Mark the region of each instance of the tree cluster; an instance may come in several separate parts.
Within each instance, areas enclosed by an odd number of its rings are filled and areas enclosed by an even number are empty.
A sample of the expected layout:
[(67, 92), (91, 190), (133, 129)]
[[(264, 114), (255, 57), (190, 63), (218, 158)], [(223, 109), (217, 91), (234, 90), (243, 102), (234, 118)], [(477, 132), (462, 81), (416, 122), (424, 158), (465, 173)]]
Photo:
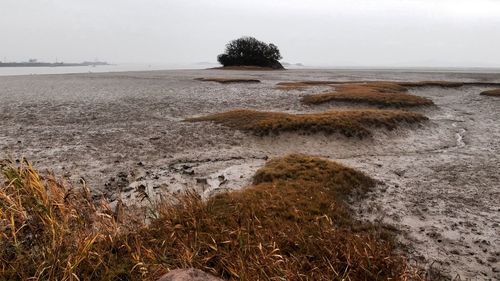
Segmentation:
[(232, 41), (227, 44), (226, 47), (225, 53), (221, 54), (217, 57), (219, 63), (220, 63), (224, 66), (256, 66), (278, 68), (284, 68), (278, 61), (282, 58), (279, 50), (277, 46), (271, 43), (267, 44), (252, 37), (243, 37)]

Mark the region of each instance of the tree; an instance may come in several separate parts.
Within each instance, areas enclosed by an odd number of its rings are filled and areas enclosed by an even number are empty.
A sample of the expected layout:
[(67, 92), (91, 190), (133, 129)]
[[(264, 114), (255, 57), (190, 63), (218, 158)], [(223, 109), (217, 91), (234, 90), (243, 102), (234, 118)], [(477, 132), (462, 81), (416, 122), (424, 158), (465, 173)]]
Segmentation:
[(228, 43), (226, 46), (225, 53), (221, 54), (217, 57), (219, 63), (220, 63), (224, 66), (254, 66), (269, 67), (277, 69), (283, 69), (283, 67), (278, 60), (283, 59), (277, 46), (271, 43), (267, 44), (252, 37), (242, 37)]

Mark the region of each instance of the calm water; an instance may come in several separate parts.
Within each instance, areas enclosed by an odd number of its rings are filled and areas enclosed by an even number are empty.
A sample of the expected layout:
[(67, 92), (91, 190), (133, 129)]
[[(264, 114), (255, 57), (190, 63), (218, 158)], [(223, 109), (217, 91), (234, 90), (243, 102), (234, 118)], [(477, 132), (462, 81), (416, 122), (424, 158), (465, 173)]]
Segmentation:
[[(91, 66), (59, 67), (0, 67), (0, 76), (34, 75), (51, 74), (86, 73), (98, 73), (115, 72), (138, 71), (168, 70), (183, 69), (205, 69), (219, 66), (218, 64), (212, 63), (199, 63), (197, 64), (117, 64), (91, 67)], [(307, 69), (347, 71), (364, 71), (387, 72), (438, 72), (461, 73), (500, 73), (500, 68), (413, 68), (381, 68), (359, 67), (346, 68), (342, 67), (328, 67), (314, 66), (298, 67), (291, 65), (286, 67), (289, 69)]]
[(182, 69), (198, 69), (212, 67), (210, 64), (209, 66), (203, 65), (185, 65), (163, 64), (113, 64), (115, 65), (96, 66), (94, 67), (90, 66), (46, 67), (0, 67), (0, 76), (27, 75), (52, 74), (82, 73), (96, 73), (113, 72), (136, 71), (161, 70)]

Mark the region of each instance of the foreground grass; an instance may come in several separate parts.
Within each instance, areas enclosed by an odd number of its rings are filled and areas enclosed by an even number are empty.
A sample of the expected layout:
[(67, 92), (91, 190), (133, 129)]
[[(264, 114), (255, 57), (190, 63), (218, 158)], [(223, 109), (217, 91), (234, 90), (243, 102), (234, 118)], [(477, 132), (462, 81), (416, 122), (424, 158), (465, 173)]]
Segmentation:
[(489, 90), (481, 92), (480, 96), (481, 95), (488, 96), (500, 97), (500, 89), (492, 89), (494, 90)]
[(329, 111), (320, 113), (302, 114), (292, 114), (276, 112), (267, 112), (241, 109), (195, 118), (186, 120), (192, 122), (209, 121), (225, 125), (235, 129), (250, 131), (258, 135), (267, 135), (272, 133), (277, 134), (283, 132), (297, 131), (314, 133), (318, 132), (331, 133), (339, 133), (349, 137), (366, 137), (371, 135), (371, 128), (376, 127), (382, 127), (388, 129), (393, 129), (402, 123), (419, 123), (428, 119), (421, 114), (397, 110), (360, 110), (338, 111)]
[(239, 83), (260, 83), (261, 81), (256, 79), (236, 78), (197, 78), (194, 80), (209, 82), (217, 82), (222, 84)]
[(336, 163), (302, 155), (292, 155), (270, 161), (255, 175), (253, 185), (241, 191), (217, 195), (203, 202), (195, 193), (188, 193), (173, 202), (156, 205), (149, 211), (153, 214), (149, 225), (109, 210), (106, 204), (92, 201), (86, 188), (74, 192), (52, 177), (42, 178), (32, 166), (26, 163), (19, 168), (7, 162), (2, 168), (2, 182), (0, 186), (0, 280), (154, 280), (163, 273), (176, 268), (195, 267), (227, 279), (240, 280), (404, 280), (418, 277), (410, 274), (404, 258), (396, 254), (392, 234), (379, 227), (358, 221), (353, 217), (345, 198), (359, 198), (373, 187), (376, 182), (364, 174)]
[(367, 83), (356, 83), (340, 84), (335, 86), (335, 91), (331, 92), (307, 95), (302, 98), (302, 103), (313, 105), (333, 101), (359, 103), (364, 103), (382, 106), (404, 107), (417, 106), (427, 106), (435, 104), (430, 99), (406, 93), (408, 89), (398, 83), (388, 82), (371, 82)]

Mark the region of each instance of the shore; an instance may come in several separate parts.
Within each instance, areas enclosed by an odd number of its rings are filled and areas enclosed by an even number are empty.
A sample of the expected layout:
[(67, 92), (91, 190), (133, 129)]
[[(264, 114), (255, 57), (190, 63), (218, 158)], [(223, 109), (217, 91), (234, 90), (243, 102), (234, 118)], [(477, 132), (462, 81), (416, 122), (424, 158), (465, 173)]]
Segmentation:
[[(450, 89), (430, 87), (410, 90), (412, 94), (432, 99), (437, 107), (411, 109), (429, 116), (430, 120), (425, 126), (403, 128), (393, 131), (379, 130), (368, 140), (351, 139), (338, 135), (310, 135), (287, 133), (276, 136), (259, 137), (206, 122), (196, 123), (183, 122), (183, 119), (240, 108), (297, 113), (319, 112), (328, 109), (346, 109), (354, 106), (343, 104), (308, 106), (299, 102), (304, 94), (323, 92), (326, 87), (319, 86), (297, 91), (282, 91), (275, 88), (276, 83), (286, 81), (317, 80), (381, 80), (420, 81), (429, 80), (499, 82), (498, 74), (370, 71), (293, 70), (276, 71), (177, 70), (169, 71), (22, 76), (0, 77), (0, 119), (0, 158), (21, 159), (25, 157), (41, 169), (49, 169), (76, 185), (83, 179), (98, 194), (103, 194), (111, 200), (116, 200), (118, 190), (126, 191), (123, 195), (130, 203), (135, 201), (134, 189), (143, 184), (151, 193), (170, 194), (192, 187), (205, 196), (227, 190), (238, 189), (250, 184), (252, 175), (270, 158), (292, 153), (304, 153), (334, 160), (362, 171), (381, 182), (367, 200), (354, 207), (361, 218), (389, 223), (403, 230), (399, 238), (408, 249), (410, 257), (420, 266), (450, 277), (495, 279), (500, 277), (500, 221), (497, 200), (500, 195), (499, 177), (500, 163), (500, 100), (478, 94), (492, 87), (468, 86)], [(200, 77), (226, 77), (259, 79), (261, 83), (227, 85), (193, 80)]]

